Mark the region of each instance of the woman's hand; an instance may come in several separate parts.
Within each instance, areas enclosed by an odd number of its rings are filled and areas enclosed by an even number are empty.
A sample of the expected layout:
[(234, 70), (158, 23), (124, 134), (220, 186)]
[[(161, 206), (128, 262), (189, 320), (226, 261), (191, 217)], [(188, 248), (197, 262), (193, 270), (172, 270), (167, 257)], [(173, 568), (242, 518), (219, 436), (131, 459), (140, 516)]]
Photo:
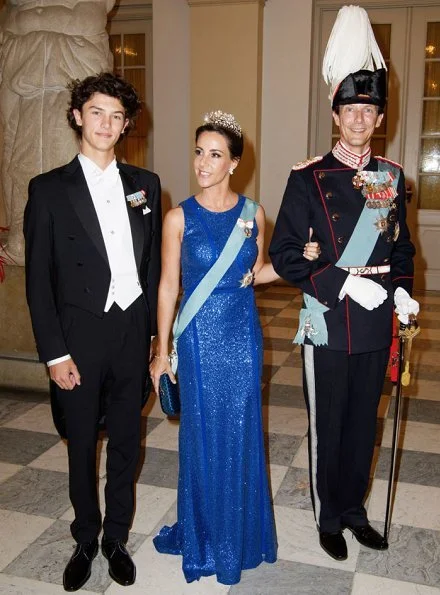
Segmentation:
[(179, 291), (181, 243), (184, 229), (184, 218), (181, 206), (169, 210), (164, 219), (162, 229), (162, 264), (161, 275), (158, 292), (158, 306), (157, 311), (158, 333), (153, 346), (156, 354), (151, 359), (149, 369), (155, 392), (159, 395), (159, 380), (161, 375), (165, 373), (169, 375), (170, 379), (175, 383), (175, 378), (172, 372), (168, 357), (169, 339), (172, 327), (176, 303)]
[[(312, 261), (316, 260), (320, 257), (321, 251), (320, 246), (318, 242), (312, 242), (310, 241), (305, 244), (303, 255), (307, 260)], [(311, 240), (313, 233), (313, 228), (309, 228), (309, 240)]]
[(166, 373), (174, 384), (176, 383), (176, 379), (171, 369), (168, 355), (155, 355), (150, 363), (149, 370), (150, 374), (156, 394), (159, 395), (159, 384), (160, 376)]

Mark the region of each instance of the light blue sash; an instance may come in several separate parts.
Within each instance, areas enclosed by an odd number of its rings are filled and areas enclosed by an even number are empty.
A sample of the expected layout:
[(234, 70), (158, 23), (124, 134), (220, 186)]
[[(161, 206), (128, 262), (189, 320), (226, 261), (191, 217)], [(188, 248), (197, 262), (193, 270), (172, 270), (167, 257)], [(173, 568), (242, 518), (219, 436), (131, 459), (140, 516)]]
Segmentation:
[[(218, 259), (210, 269), (200, 281), (176, 318), (173, 327), (173, 353), (171, 357), (172, 367), (174, 374), (177, 368), (177, 342), (180, 336), (211, 294), (232, 264), (244, 243), (247, 238), (243, 229), (236, 224), (233, 229)], [(246, 198), (240, 215), (240, 219), (247, 221), (253, 220), (259, 205), (255, 202)]]
[[(354, 230), (347, 245), (335, 266), (365, 266), (376, 244), (378, 237), (378, 230), (375, 224), (378, 214), (377, 209), (368, 208), (365, 204)], [(302, 345), (306, 336), (316, 346), (328, 344), (328, 332), (324, 315), (329, 309), (312, 296), (304, 292), (303, 297), (305, 307), (301, 309), (299, 319), (299, 327), (293, 342)], [(378, 168), (379, 172), (391, 171), (394, 176), (392, 184), (396, 191), (400, 175), (400, 169), (386, 162), (378, 161)], [(381, 217), (386, 217), (389, 212), (389, 207), (381, 207)]]

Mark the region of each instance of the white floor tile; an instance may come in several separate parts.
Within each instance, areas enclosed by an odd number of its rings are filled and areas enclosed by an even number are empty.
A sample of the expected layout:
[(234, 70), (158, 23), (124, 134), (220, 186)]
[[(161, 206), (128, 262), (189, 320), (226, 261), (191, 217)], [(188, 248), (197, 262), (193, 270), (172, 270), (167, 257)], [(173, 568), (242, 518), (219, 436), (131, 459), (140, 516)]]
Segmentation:
[(22, 465), (13, 464), (2, 462), (0, 462), (0, 483), (5, 480), (11, 477), (16, 473), (22, 469), (24, 469)]
[(440, 588), (431, 587), (417, 584), (393, 580), (392, 579), (359, 573), (355, 573), (351, 595), (438, 595), (440, 592)]
[(136, 509), (133, 524), (131, 529), (133, 532), (148, 535), (151, 533), (157, 524), (175, 502), (177, 498), (177, 490), (141, 484), (137, 484), (136, 489)]
[[(9, 576), (10, 575), (0, 575), (0, 592), (4, 595), (66, 595), (62, 585), (58, 585), (32, 580), (25, 578)], [(75, 592), (79, 595), (90, 595), (94, 593), (93, 591), (82, 589)]]
[(307, 411), (304, 409), (299, 409), (291, 407), (272, 407), (268, 412), (268, 406), (263, 406), (263, 421), (265, 430), (275, 433), (291, 435), (304, 436), (307, 431), (308, 426)]
[(166, 417), (161, 408), (159, 399), (156, 395), (152, 393), (149, 397), (147, 402), (142, 412), (144, 417), (152, 417), (156, 418), (165, 419)]
[(215, 577), (202, 578), (198, 581), (187, 584), (181, 569), (182, 557), (158, 553), (155, 549), (151, 539), (147, 539), (133, 557), (137, 567), (137, 576), (136, 583), (128, 589), (113, 583), (106, 591), (106, 595), (184, 595), (188, 594), (195, 595), (214, 595), (227, 593), (230, 587), (217, 583)]
[(278, 555), (280, 559), (349, 571), (355, 571), (360, 546), (355, 539), (347, 539), (348, 559), (343, 562), (337, 562), (324, 552), (319, 544), (319, 535), (317, 530), (313, 512), (304, 510), (275, 506), (275, 515), (279, 548)]
[(292, 466), (305, 469), (309, 468), (308, 445), (308, 440), (307, 436), (305, 436), (292, 462)]
[(5, 427), (30, 431), (54, 434), (58, 434), (52, 420), (50, 404), (43, 403), (37, 405), (20, 416), (3, 425)]
[(0, 523), (2, 538), (0, 541), (0, 569), (4, 568), (13, 560), (30, 544), (42, 534), (48, 527), (54, 523), (54, 519), (33, 515), (29, 515), (18, 512), (4, 510), (0, 510)]
[(440, 401), (440, 389), (439, 382), (432, 381), (428, 380), (421, 380), (416, 378), (412, 384), (405, 390), (404, 395), (409, 397), (429, 400), (436, 401)]
[(266, 350), (264, 352), (264, 364), (278, 366), (282, 366), (286, 360), (290, 356), (289, 352), (284, 351)]
[(275, 498), (277, 492), (288, 470), (288, 467), (280, 465), (272, 464), (269, 467), (269, 475), (271, 492), (272, 498)]
[(271, 384), (279, 384), (293, 386), (297, 386), (302, 387), (302, 369), (293, 367), (281, 366), (271, 379)]
[(177, 451), (178, 447), (179, 421), (166, 419), (152, 430), (145, 438), (142, 443), (147, 445), (149, 447), (159, 448), (161, 449)]
[[(29, 464), (30, 467), (68, 473), (68, 458), (67, 445), (62, 441), (60, 441)], [(106, 472), (106, 452), (107, 440), (98, 443), (97, 454), (97, 458), (98, 476), (101, 478), (105, 476)]]
[[(399, 439), (399, 447), (407, 450), (427, 452), (440, 454), (440, 424), (431, 424), (419, 422), (407, 421), (401, 423), (401, 429)], [(391, 446), (392, 442), (393, 428), (393, 419), (388, 419), (385, 423), (382, 441), (382, 446)]]
[[(428, 486), (398, 482), (396, 488), (394, 503), (392, 514), (392, 523), (435, 530), (440, 531), (440, 488)], [(386, 507), (387, 487), (389, 483), (385, 480), (374, 479), (368, 505), (368, 515), (371, 520), (384, 521)]]
[(37, 458), (29, 465), (31, 467), (55, 471), (68, 472), (68, 456), (66, 444), (62, 441), (60, 441)]

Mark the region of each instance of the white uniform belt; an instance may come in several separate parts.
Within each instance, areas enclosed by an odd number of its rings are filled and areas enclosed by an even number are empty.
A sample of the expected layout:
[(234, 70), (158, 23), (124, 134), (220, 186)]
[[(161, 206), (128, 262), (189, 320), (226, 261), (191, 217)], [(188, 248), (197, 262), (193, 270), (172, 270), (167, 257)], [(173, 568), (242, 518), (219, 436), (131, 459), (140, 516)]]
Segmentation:
[(361, 266), (355, 267), (357, 266), (339, 267), (348, 272), (353, 275), (371, 275), (389, 273), (390, 271), (390, 265), (381, 265), (377, 266)]

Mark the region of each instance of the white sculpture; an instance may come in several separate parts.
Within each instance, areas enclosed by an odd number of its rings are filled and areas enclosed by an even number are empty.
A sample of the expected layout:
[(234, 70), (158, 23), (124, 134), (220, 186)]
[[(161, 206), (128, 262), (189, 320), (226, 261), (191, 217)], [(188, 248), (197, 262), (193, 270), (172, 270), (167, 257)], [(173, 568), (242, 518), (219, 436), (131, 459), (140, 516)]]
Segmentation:
[(67, 124), (66, 113), (70, 96), (67, 86), (72, 79), (81, 79), (104, 70), (111, 70), (113, 62), (106, 31), (107, 15), (116, 0), (7, 0), (0, 23), (0, 119), (3, 141), (1, 151), (1, 189), (9, 230), (6, 246), (0, 249), (0, 258), (9, 263), (24, 265), (24, 243), (22, 230), (23, 214), (27, 198), (28, 181), (36, 175), (70, 161), (78, 151), (78, 144), (74, 133)]

